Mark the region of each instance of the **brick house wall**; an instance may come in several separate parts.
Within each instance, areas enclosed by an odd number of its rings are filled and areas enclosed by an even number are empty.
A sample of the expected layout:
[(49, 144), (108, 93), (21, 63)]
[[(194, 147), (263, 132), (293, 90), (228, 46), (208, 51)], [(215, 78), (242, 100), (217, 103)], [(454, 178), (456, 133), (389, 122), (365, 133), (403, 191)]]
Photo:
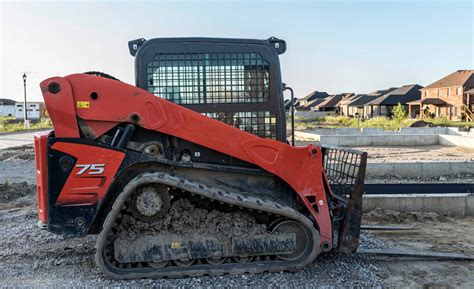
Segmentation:
[(434, 112), (439, 108), (438, 115), (440, 116), (449, 118), (453, 120), (460, 120), (461, 109), (462, 110), (464, 90), (462, 86), (452, 86), (454, 87), (435, 88), (421, 89), (421, 99), (432, 98), (439, 98), (447, 103), (445, 106), (437, 107), (433, 105), (428, 105), (430, 111)]

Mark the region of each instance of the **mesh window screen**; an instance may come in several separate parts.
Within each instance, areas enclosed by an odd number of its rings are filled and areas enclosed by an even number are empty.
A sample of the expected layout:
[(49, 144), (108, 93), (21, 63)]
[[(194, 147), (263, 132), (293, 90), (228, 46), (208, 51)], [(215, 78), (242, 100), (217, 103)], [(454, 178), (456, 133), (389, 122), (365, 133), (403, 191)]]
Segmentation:
[(269, 64), (259, 53), (180, 53), (178, 54), (158, 54), (148, 63), (147, 68), (148, 91), (158, 96), (179, 104), (239, 103), (262, 103), (268, 100), (270, 88), (269, 77)]
[(232, 112), (210, 113), (203, 113), (207, 116), (233, 126), (240, 129), (264, 138), (269, 138), (276, 139), (276, 117), (272, 115), (267, 111), (259, 111), (257, 112)]

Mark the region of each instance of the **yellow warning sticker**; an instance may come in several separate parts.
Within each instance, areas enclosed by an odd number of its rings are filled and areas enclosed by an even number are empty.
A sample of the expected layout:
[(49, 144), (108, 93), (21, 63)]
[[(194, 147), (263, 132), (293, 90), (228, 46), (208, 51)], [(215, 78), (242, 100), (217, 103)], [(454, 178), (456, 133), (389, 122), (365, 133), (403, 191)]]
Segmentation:
[(171, 248), (174, 249), (178, 249), (182, 247), (182, 242), (171, 242)]
[(77, 101), (76, 107), (79, 108), (90, 108), (90, 102), (88, 101)]

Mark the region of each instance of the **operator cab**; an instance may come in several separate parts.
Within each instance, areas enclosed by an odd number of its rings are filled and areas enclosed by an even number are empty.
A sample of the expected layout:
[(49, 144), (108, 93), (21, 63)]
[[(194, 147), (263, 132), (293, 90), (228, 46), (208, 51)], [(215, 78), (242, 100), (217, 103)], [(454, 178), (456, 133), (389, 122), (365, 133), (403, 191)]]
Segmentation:
[(136, 85), (158, 96), (258, 136), (286, 142), (286, 123), (284, 107), (283, 89), (278, 55), (282, 54), (287, 50), (285, 41), (272, 37), (265, 40), (210, 38), (158, 38), (149, 40), (141, 39), (129, 41), (129, 48), (131, 55), (135, 57), (135, 69)]

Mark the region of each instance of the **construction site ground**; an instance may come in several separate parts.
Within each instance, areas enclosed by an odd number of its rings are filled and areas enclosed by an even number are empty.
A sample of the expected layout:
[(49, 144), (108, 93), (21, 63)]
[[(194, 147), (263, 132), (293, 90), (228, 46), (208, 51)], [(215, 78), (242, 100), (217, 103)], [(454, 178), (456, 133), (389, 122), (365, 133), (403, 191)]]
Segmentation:
[[(276, 273), (229, 275), (213, 277), (207, 276), (196, 278), (154, 280), (138, 280), (118, 281), (109, 279), (96, 268), (94, 262), (94, 248), (96, 236), (68, 239), (54, 235), (37, 227), (37, 221), (33, 148), (29, 146), (0, 150), (0, 232), (0, 277), (0, 287), (11, 286), (45, 287), (84, 286), (262, 286), (300, 287), (305, 286), (378, 286), (427, 288), (439, 286), (449, 288), (470, 287), (474, 282), (474, 263), (462, 261), (439, 261), (386, 257), (369, 257), (352, 254), (333, 253), (321, 256), (312, 264), (301, 271), (294, 273), (286, 272)], [(412, 249), (435, 250), (446, 252), (461, 252), (474, 255), (474, 217), (456, 218), (437, 215), (433, 213), (400, 213), (376, 209), (364, 216), (364, 224), (397, 224), (412, 225), (418, 230), (408, 231), (363, 233), (361, 243), (362, 248), (380, 249), (401, 246)]]
[[(429, 161), (474, 161), (474, 148), (469, 148), (454, 146), (430, 145), (425, 146), (370, 146), (352, 147), (355, 149), (367, 152), (368, 154), (368, 162), (398, 162)], [(305, 141), (297, 141), (295, 145), (307, 145), (315, 142)]]

